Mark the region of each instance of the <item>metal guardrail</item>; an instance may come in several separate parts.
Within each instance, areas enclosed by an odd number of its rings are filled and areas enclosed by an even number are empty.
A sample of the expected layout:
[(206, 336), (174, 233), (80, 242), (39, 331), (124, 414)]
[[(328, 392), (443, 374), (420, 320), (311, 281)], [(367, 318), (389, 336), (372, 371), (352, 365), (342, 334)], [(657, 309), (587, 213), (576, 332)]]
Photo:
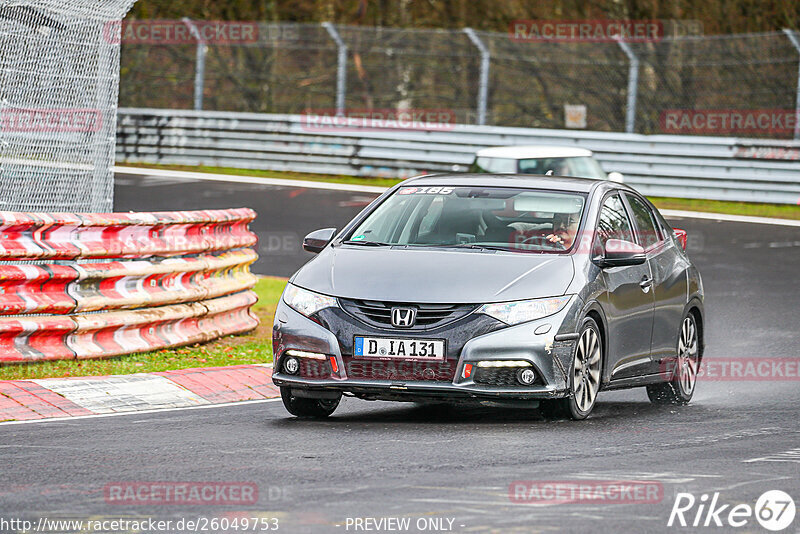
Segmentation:
[(380, 177), (406, 177), (425, 173), (466, 171), (477, 149), (502, 145), (562, 145), (588, 148), (593, 151), (605, 170), (623, 172), (626, 181), (645, 194), (655, 196), (796, 204), (800, 201), (800, 142), (794, 141), (695, 136), (655, 135), (463, 125), (454, 125), (449, 129), (398, 129), (376, 127), (321, 130), (309, 125), (305, 116), (201, 111), (122, 108), (119, 112), (117, 148), (117, 162), (194, 165)]

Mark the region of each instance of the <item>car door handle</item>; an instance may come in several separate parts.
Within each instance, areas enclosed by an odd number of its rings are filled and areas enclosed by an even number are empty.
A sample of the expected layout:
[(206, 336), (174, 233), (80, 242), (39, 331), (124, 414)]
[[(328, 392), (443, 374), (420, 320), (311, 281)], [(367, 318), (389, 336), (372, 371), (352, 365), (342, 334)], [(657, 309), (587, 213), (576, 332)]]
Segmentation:
[(645, 291), (646, 291), (651, 287), (653, 283), (653, 279), (646, 276), (641, 280), (641, 281), (639, 285)]

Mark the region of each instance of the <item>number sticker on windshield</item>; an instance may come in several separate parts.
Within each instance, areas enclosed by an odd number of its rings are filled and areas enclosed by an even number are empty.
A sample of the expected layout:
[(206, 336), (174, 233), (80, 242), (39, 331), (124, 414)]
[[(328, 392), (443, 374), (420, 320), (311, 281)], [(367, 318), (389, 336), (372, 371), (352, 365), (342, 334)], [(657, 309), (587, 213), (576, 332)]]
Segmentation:
[(401, 195), (416, 194), (436, 194), (447, 195), (452, 193), (455, 188), (452, 187), (429, 186), (431, 187), (413, 187), (403, 188), (399, 190), (397, 194)]

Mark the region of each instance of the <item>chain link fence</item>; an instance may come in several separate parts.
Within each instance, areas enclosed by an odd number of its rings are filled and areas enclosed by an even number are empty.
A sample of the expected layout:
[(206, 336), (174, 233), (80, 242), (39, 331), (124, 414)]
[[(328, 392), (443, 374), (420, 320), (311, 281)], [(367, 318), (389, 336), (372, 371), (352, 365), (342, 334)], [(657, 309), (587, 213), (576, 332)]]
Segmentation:
[[(666, 112), (702, 110), (731, 111), (773, 110), (794, 113), (798, 104), (800, 47), (795, 31), (710, 37), (668, 37), (652, 42), (520, 42), (503, 33), (304, 24), (258, 24), (258, 38), (247, 42), (162, 44), (156, 41), (123, 43), (120, 106), (281, 113), (300, 113), (323, 109), (445, 109), (453, 113), (459, 123), (544, 128), (570, 127), (564, 106), (577, 106), (579, 127), (601, 131), (627, 131), (647, 134), (668, 133), (715, 133), (706, 131), (669, 131), (664, 122)], [(753, 137), (792, 138), (798, 129), (781, 123), (778, 129), (751, 128), (745, 133)]]
[(100, 3), (89, 0), (38, 0), (34, 2), (0, 2), (0, 210), (31, 211), (111, 211), (113, 196), (113, 179), (112, 172), (115, 144), (119, 56), (119, 42), (114, 40), (109, 23), (120, 20), (133, 4), (133, 0), (110, 0)]

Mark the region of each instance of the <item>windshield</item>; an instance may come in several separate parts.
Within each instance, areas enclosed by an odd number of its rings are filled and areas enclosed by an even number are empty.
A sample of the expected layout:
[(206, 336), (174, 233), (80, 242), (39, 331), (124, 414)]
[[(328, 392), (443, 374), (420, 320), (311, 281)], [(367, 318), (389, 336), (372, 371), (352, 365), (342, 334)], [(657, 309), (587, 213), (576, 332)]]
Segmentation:
[(591, 157), (564, 157), (560, 158), (545, 158), (525, 159), (519, 160), (519, 174), (538, 174), (543, 175), (552, 170), (554, 175), (600, 179), (607, 179), (606, 175), (596, 160)]
[(568, 251), (573, 245), (581, 219), (585, 202), (585, 195), (577, 193), (557, 192), (518, 188), (480, 187), (427, 186), (423, 187), (402, 187), (387, 199), (347, 236), (345, 243), (356, 245), (384, 246), (393, 245), (476, 248), (488, 248), (515, 251), (532, 251), (554, 253)]

